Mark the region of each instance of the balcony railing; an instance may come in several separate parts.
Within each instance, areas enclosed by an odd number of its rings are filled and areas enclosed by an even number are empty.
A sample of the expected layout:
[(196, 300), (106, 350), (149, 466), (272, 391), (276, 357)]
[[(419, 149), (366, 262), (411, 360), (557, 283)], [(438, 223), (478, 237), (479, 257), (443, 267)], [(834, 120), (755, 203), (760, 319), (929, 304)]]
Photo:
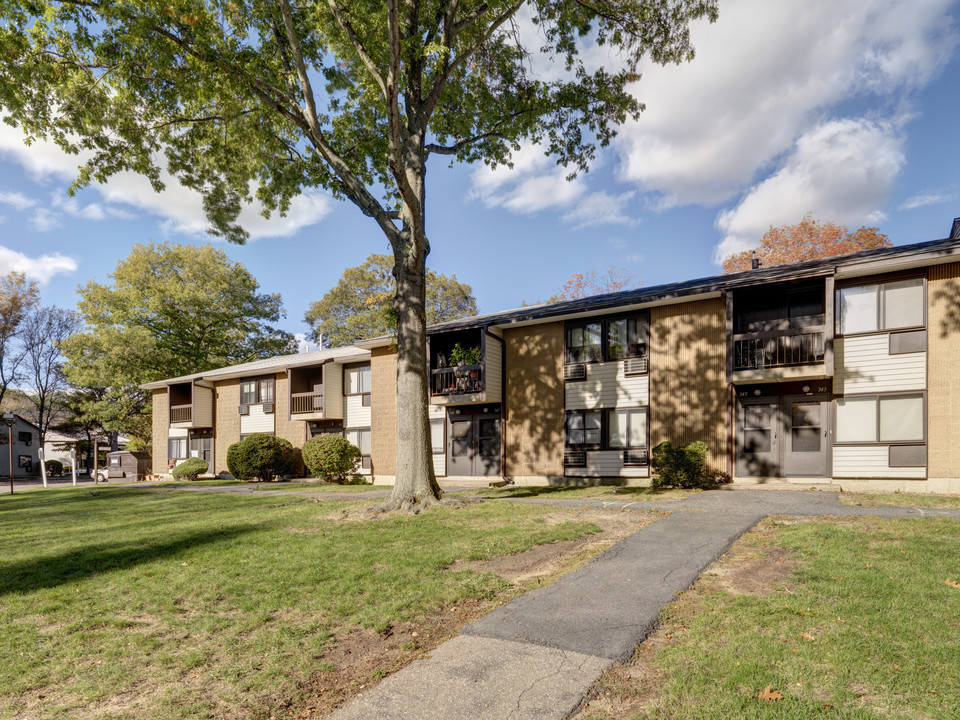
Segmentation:
[(192, 422), (192, 405), (181, 405), (179, 406), (170, 406), (170, 423), (177, 423)]
[(822, 363), (824, 359), (824, 331), (822, 327), (767, 334), (758, 334), (734, 336), (734, 371), (763, 369)]
[(437, 396), (478, 393), (484, 391), (484, 365), (483, 363), (476, 365), (466, 365), (449, 368), (432, 369), (431, 395)]
[(304, 413), (322, 413), (324, 410), (324, 394), (321, 392), (310, 392), (306, 393), (295, 393), (291, 394), (291, 414)]

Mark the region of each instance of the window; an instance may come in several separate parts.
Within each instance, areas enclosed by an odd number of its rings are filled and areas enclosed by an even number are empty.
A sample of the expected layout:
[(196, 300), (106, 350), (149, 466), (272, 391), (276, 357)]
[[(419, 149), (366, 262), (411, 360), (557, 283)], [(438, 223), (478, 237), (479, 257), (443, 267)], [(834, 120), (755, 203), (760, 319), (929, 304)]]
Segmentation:
[(837, 333), (842, 334), (863, 333), (924, 325), (924, 289), (923, 278), (912, 278), (869, 285), (846, 287), (837, 290)]
[(623, 449), (646, 448), (647, 444), (647, 409), (612, 409), (607, 411), (608, 424), (607, 445), (608, 449)]
[(250, 405), (274, 402), (274, 377), (269, 376), (267, 377), (257, 378), (242, 380), (240, 388), (240, 401), (241, 405)]
[(342, 425), (335, 425), (325, 424), (318, 422), (308, 422), (308, 434), (310, 438), (316, 437), (325, 434), (343, 435), (343, 430)]
[(444, 445), (444, 422), (441, 418), (437, 420), (431, 420), (430, 424), (431, 428), (431, 436), (432, 452), (435, 454), (444, 453), (445, 450)]
[(369, 365), (360, 367), (348, 368), (346, 372), (346, 395), (362, 395), (361, 403), (365, 407), (370, 407), (371, 379), (371, 369)]
[(583, 449), (600, 449), (602, 442), (602, 411), (568, 411), (566, 415), (565, 442), (568, 447)]
[(925, 441), (924, 422), (924, 397), (922, 393), (913, 394), (849, 397), (836, 399), (836, 442), (841, 443), (866, 443), (921, 442)]
[(32, 442), (32, 432), (24, 432), (22, 431), (18, 433), (18, 439), (20, 443), (26, 446), (31, 446)]
[(566, 327), (565, 348), (565, 364), (589, 363), (647, 356), (647, 317), (641, 316), (612, 318), (585, 324), (573, 325)]
[(187, 458), (187, 437), (181, 437), (177, 438), (168, 438), (168, 458), (175, 460)]
[(360, 466), (364, 469), (370, 469), (371, 465), (371, 437), (369, 428), (347, 429), (344, 435), (348, 442), (360, 449), (362, 458)]
[(600, 322), (566, 328), (566, 363), (598, 362), (602, 359), (601, 328)]

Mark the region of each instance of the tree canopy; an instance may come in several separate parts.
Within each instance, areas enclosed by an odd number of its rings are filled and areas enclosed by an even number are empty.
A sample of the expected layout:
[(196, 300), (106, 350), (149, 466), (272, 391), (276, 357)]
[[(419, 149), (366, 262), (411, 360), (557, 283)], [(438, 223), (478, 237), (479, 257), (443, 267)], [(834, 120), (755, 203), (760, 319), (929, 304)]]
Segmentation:
[[(716, 0), (392, 0), (277, 0), (138, 0), (0, 0), (0, 101), (9, 122), (23, 128), (29, 138), (50, 137), (70, 151), (86, 153), (75, 184), (81, 186), (127, 170), (140, 173), (161, 189), (166, 172), (203, 193), (211, 231), (240, 242), (247, 236), (236, 222), (242, 204), (255, 196), (266, 211), (285, 211), (298, 193), (317, 186), (353, 203), (379, 227), (393, 249), (396, 282), (398, 437), (394, 505), (416, 508), (440, 496), (432, 467), (427, 406), (426, 318), (426, 167), (432, 154), (467, 162), (506, 163), (523, 140), (536, 143), (575, 173), (587, 169), (598, 148), (610, 142), (617, 126), (643, 109), (629, 88), (645, 55), (662, 64), (692, 58), (688, 24), (697, 17), (716, 18)], [(617, 55), (603, 66), (589, 50), (609, 45)]]
[(22, 325), (40, 299), (37, 284), (27, 280), (24, 274), (19, 272), (13, 272), (0, 277), (0, 404), (2, 404), (7, 389), (18, 382), (22, 376), (22, 363), (26, 355), (26, 345), (22, 342), (21, 333)]
[[(396, 282), (392, 275), (393, 260), (390, 256), (373, 254), (361, 265), (346, 269), (335, 287), (330, 290), (318, 301), (312, 303), (305, 314), (305, 321), (310, 325), (312, 339), (329, 347), (349, 345), (359, 340), (390, 334), (396, 330), (396, 319), (392, 306), (392, 299), (396, 291)], [(426, 322), (431, 324), (479, 314), (471, 286), (458, 281), (455, 275), (445, 276), (426, 269)]]
[(862, 227), (852, 232), (846, 227), (830, 222), (821, 223), (813, 218), (811, 214), (807, 214), (799, 223), (793, 225), (771, 226), (762, 238), (760, 247), (735, 253), (724, 258), (722, 265), (724, 273), (738, 272), (751, 269), (754, 252), (763, 267), (772, 266), (846, 254), (860, 251), (891, 246), (890, 239), (876, 227)]
[(79, 310), (86, 328), (63, 342), (67, 378), (94, 398), (89, 407), (107, 431), (136, 432), (129, 424), (141, 424), (140, 416), (148, 412), (145, 395), (138, 385), (168, 377), (184, 375), (296, 351), (293, 336), (272, 326), (284, 315), (280, 295), (259, 293), (257, 281), (242, 264), (232, 262), (223, 251), (206, 245), (136, 244), (128, 257), (118, 263), (109, 286), (91, 282), (80, 288)]
[(547, 302), (555, 302), (578, 299), (594, 295), (606, 294), (639, 287), (641, 283), (637, 282), (635, 276), (624, 267), (614, 266), (608, 268), (603, 275), (598, 275), (597, 270), (591, 270), (586, 273), (573, 273), (560, 290), (549, 298)]

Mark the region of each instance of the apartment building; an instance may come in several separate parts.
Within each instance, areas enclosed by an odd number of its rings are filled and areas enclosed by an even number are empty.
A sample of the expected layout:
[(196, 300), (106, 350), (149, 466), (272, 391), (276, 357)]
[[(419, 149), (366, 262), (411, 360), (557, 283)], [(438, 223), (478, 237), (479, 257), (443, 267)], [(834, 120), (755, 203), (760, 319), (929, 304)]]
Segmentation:
[[(428, 329), (429, 397), (435, 471), (440, 478), (507, 478), (519, 484), (646, 483), (650, 475), (650, 450), (665, 439), (677, 444), (703, 439), (711, 449), (710, 464), (741, 482), (786, 481), (936, 492), (960, 492), (960, 242), (947, 239), (506, 311), (438, 324)], [(380, 483), (393, 480), (396, 443), (395, 353), (390, 338), (374, 338), (345, 349), (278, 358), (146, 386), (154, 391), (154, 448), (167, 447), (170, 461), (196, 453), (211, 457), (215, 473), (224, 470), (226, 447), (248, 432), (272, 431), (298, 444), (319, 431), (341, 431), (364, 451), (366, 465)]]

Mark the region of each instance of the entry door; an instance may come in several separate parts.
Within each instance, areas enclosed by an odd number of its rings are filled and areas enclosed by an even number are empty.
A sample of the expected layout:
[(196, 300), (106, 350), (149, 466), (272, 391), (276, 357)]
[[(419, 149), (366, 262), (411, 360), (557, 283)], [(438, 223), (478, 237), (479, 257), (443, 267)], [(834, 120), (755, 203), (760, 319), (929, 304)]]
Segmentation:
[(807, 476), (822, 477), (827, 475), (827, 455), (829, 424), (829, 398), (825, 396), (801, 396), (784, 396), (784, 422), (790, 426), (785, 428), (783, 466), (785, 476)]
[(500, 474), (500, 425), (498, 416), (489, 414), (451, 415), (448, 441), (447, 476), (496, 476)]
[(738, 429), (737, 475), (744, 477), (775, 477), (780, 475), (780, 428), (778, 399), (766, 398), (762, 400), (742, 400), (739, 408)]

